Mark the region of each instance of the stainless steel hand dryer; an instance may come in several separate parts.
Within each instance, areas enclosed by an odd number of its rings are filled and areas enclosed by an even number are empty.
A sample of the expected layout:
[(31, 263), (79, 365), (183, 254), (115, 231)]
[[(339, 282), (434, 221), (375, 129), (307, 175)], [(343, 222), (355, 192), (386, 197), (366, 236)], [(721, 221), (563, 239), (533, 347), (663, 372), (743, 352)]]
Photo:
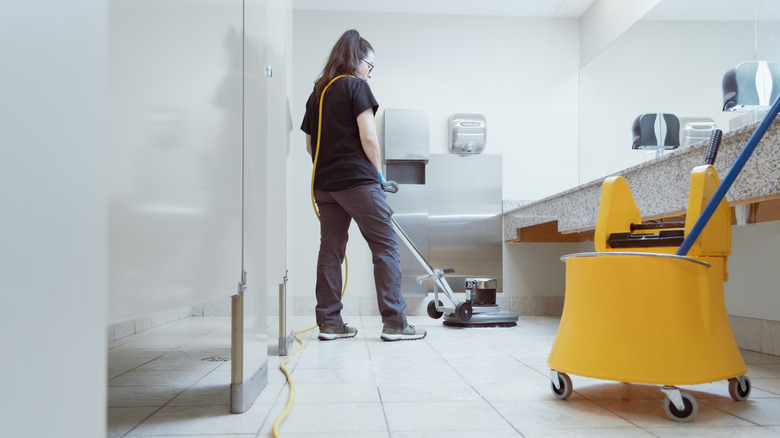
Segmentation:
[(480, 114), (453, 114), (448, 118), (449, 130), (449, 152), (463, 156), (482, 153), (485, 147), (486, 141), (486, 121), (484, 116)]

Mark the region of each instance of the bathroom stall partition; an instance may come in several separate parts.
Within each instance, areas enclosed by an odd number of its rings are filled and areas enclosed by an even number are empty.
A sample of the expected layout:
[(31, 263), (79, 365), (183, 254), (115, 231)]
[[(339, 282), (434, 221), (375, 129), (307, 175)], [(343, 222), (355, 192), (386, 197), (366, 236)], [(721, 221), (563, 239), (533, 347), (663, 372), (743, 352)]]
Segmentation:
[[(109, 324), (142, 318), (172, 309), (219, 300), (232, 300), (232, 337), (232, 347), (231, 412), (246, 411), (267, 383), (268, 312), (267, 293), (284, 282), (285, 243), (284, 239), (285, 209), (284, 201), (285, 173), (284, 159), (286, 123), (278, 123), (279, 114), (286, 114), (286, 63), (284, 46), (289, 0), (203, 0), (195, 3), (181, 0), (115, 0), (109, 3), (108, 136)], [(270, 53), (279, 64), (271, 66)]]

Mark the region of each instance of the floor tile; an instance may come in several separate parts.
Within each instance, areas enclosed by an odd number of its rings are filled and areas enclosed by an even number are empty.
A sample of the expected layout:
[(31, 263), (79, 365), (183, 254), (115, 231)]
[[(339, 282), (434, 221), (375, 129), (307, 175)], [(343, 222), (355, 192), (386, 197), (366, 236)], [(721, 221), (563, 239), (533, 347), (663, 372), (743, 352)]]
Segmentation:
[[(108, 437), (271, 437), (274, 424), (287, 407), (291, 388), (279, 367), (284, 360), (296, 387), (291, 408), (280, 425), (280, 436), (287, 438), (422, 438), (587, 437), (780, 437), (780, 357), (742, 350), (753, 386), (749, 400), (735, 403), (729, 395), (727, 381), (679, 387), (698, 401), (698, 415), (687, 424), (670, 420), (664, 410), (664, 394), (658, 386), (606, 381), (571, 375), (574, 392), (568, 400), (557, 400), (552, 394), (547, 361), (560, 319), (552, 317), (521, 317), (516, 328), (453, 328), (424, 316), (409, 317), (409, 322), (428, 331), (426, 339), (408, 342), (384, 342), (379, 339), (383, 322), (378, 315), (344, 317), (360, 332), (355, 338), (325, 342), (317, 340), (317, 328), (297, 335), (304, 343), (292, 342), (289, 357), (268, 355), (268, 383), (246, 414), (230, 414), (230, 317), (191, 317), (137, 333), (108, 344)], [(299, 327), (312, 326), (313, 317), (294, 317), (291, 321)]]
[(340, 368), (294, 368), (291, 373), (293, 379), (296, 384), (328, 383), (370, 382), (369, 383), (373, 382), (373, 374), (370, 368), (362, 364), (357, 364), (353, 363)]
[(230, 358), (230, 353), (229, 349), (209, 350), (199, 350), (196, 352), (187, 353), (179, 351), (169, 352), (134, 369), (137, 371), (199, 371), (205, 373), (214, 369), (221, 365), (221, 362)]
[(629, 400), (648, 399), (663, 400), (665, 395), (658, 386), (608, 381), (604, 381), (595, 379), (582, 379), (574, 378), (572, 381), (573, 390), (578, 394), (589, 400)]
[(515, 428), (524, 434), (534, 430), (543, 429), (582, 429), (584, 424), (589, 428), (628, 428), (635, 427), (632, 423), (616, 415), (605, 408), (589, 400), (552, 400), (548, 401), (524, 401), (498, 402), (492, 403), (496, 408)]
[(477, 391), (470, 385), (462, 380), (424, 381), (416, 381), (379, 383), (378, 388), (383, 403), (402, 402), (481, 402), (483, 399)]
[(127, 437), (164, 435), (221, 434), (247, 434), (256, 433), (267, 416), (267, 409), (260, 405), (254, 405), (244, 414), (231, 414), (227, 406), (173, 406), (162, 408), (153, 415), (130, 432)]
[(384, 403), (385, 412), (390, 430), (393, 435), (397, 432), (420, 431), (439, 431), (444, 435), (452, 431), (475, 430), (509, 432), (513, 430), (510, 424), (486, 402), (394, 402), (392, 403)]
[(527, 430), (522, 433), (525, 438), (651, 438), (656, 435), (637, 427), (621, 427), (619, 428), (584, 428), (572, 430), (568, 428), (564, 429), (543, 429)]
[(294, 396), (294, 402), (296, 405), (310, 403), (380, 403), (380, 399), (379, 392), (375, 384), (367, 382), (342, 382), (338, 383), (321, 383), (297, 384)]
[[(550, 380), (540, 375), (537, 380), (511, 380), (497, 379), (493, 382), (486, 381), (471, 384), (475, 390), (486, 400), (490, 402), (535, 401), (548, 401), (555, 400), (551, 388)], [(583, 397), (575, 392), (570, 399), (575, 401)]]
[[(770, 393), (776, 397), (780, 397), (780, 378), (758, 378), (754, 379), (750, 379), (754, 389), (765, 391)], [(751, 397), (753, 396), (751, 393)]]
[(289, 386), (284, 382), (279, 381), (273, 382), (269, 382), (263, 390), (253, 404), (263, 404), (286, 403), (288, 398), (289, 390)]
[[(340, 432), (332, 433), (324, 432), (302, 433), (293, 433), (285, 432), (279, 435), (284, 438), (390, 438), (390, 435), (386, 432)], [(261, 432), (256, 436), (259, 438), (269, 438), (274, 437), (272, 433)], [(394, 433), (393, 438), (397, 437)]]
[(204, 376), (205, 372), (199, 371), (141, 371), (133, 370), (112, 379), (108, 382), (108, 387), (119, 387), (124, 386), (133, 387), (162, 385), (179, 388), (187, 388)]
[(730, 399), (707, 401), (710, 406), (716, 409), (757, 425), (764, 426), (780, 426), (780, 397), (776, 398), (756, 399), (750, 398), (747, 400), (736, 402)]
[(168, 406), (230, 406), (230, 387), (229, 383), (225, 384), (205, 384), (197, 383), (180, 393), (169, 402)]
[(119, 407), (115, 408), (109, 407), (107, 411), (107, 437), (111, 438), (123, 436), (159, 409), (158, 407)]
[[(518, 431), (500, 431), (480, 429), (474, 430), (464, 430), (454, 431), (450, 430), (446, 431), (446, 438), (517, 438), (522, 436)], [(392, 431), (392, 438), (440, 438), (443, 436), (441, 431)]]
[[(664, 399), (650, 400), (643, 400), (598, 401), (600, 405), (636, 425), (645, 429), (653, 427), (674, 427), (680, 424), (672, 420), (666, 413), (664, 406)], [(698, 427), (706, 426), (731, 427), (751, 426), (754, 425), (738, 417), (714, 408), (697, 399), (698, 413), (688, 424)]]
[(198, 435), (144, 435), (148, 438), (154, 437), (175, 438), (255, 438), (257, 434), (253, 433), (251, 434), (220, 434)]
[(780, 369), (780, 364), (768, 364), (763, 364), (749, 365), (748, 368), (747, 376), (752, 379), (765, 378), (776, 378)]
[[(329, 403), (315, 403), (295, 404), (279, 428), (280, 437), (289, 434), (306, 434), (327, 432), (332, 433), (341, 433), (366, 434), (387, 433), (387, 427), (385, 421), (381, 403), (344, 403), (333, 402)], [(270, 431), (270, 425), (263, 425), (263, 431)], [(270, 419), (275, 419), (279, 415), (273, 415)]]
[(541, 388), (547, 388), (549, 381), (549, 372), (542, 373), (535, 369), (527, 366), (521, 363), (508, 363), (497, 365), (489, 361), (482, 364), (464, 369), (458, 369), (458, 374), (462, 376), (466, 381), (476, 386), (487, 384), (524, 383), (532, 383), (539, 384)]
[(170, 350), (162, 349), (140, 349), (112, 349), (108, 351), (108, 370), (114, 370), (129, 371), (156, 359), (166, 354)]
[(768, 428), (758, 426), (746, 427), (698, 427), (691, 424), (687, 424), (684, 426), (675, 426), (667, 428), (649, 428), (648, 431), (659, 438), (692, 438), (696, 437), (719, 438), (732, 438), (736, 437), (743, 438), (778, 438), (779, 433)]
[(139, 386), (138, 387), (130, 386), (118, 387), (116, 386), (107, 388), (107, 403), (109, 408), (124, 407), (162, 407), (183, 392), (183, 388), (172, 387), (161, 385)]

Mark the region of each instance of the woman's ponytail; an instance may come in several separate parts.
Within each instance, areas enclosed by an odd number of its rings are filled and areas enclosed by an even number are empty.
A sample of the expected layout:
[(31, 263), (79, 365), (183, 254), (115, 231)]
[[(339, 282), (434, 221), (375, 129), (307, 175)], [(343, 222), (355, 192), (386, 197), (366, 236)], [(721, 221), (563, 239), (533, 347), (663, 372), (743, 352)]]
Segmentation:
[(332, 79), (340, 75), (355, 75), (360, 62), (374, 49), (368, 41), (361, 37), (357, 30), (351, 29), (343, 33), (332, 49), (323, 71), (315, 82), (314, 91), (317, 99), (319, 99), (324, 88)]

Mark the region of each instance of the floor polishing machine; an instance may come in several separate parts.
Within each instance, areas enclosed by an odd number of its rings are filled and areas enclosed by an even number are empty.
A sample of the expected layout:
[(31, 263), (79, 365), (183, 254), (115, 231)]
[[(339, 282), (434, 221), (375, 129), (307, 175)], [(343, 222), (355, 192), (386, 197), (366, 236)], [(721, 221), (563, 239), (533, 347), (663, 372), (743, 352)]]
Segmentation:
[[(496, 303), (497, 280), (492, 278), (465, 278), (465, 300), (461, 301), (457, 299), (449, 284), (444, 278), (446, 273), (453, 273), (454, 269), (434, 269), (429, 263), (395, 219), (391, 216), (392, 223), (400, 240), (404, 243), (427, 273), (417, 277), (417, 283), (421, 284), (425, 281), (433, 280), (433, 287), (434, 299), (428, 303), (427, 312), (431, 318), (438, 319), (444, 316), (443, 325), (458, 327), (512, 327), (517, 325), (518, 315), (512, 312), (502, 310)], [(393, 181), (387, 181), (382, 183), (384, 191), (395, 194), (398, 190), (398, 185)], [(446, 296), (451, 305), (446, 307), (439, 298), (440, 292)]]

